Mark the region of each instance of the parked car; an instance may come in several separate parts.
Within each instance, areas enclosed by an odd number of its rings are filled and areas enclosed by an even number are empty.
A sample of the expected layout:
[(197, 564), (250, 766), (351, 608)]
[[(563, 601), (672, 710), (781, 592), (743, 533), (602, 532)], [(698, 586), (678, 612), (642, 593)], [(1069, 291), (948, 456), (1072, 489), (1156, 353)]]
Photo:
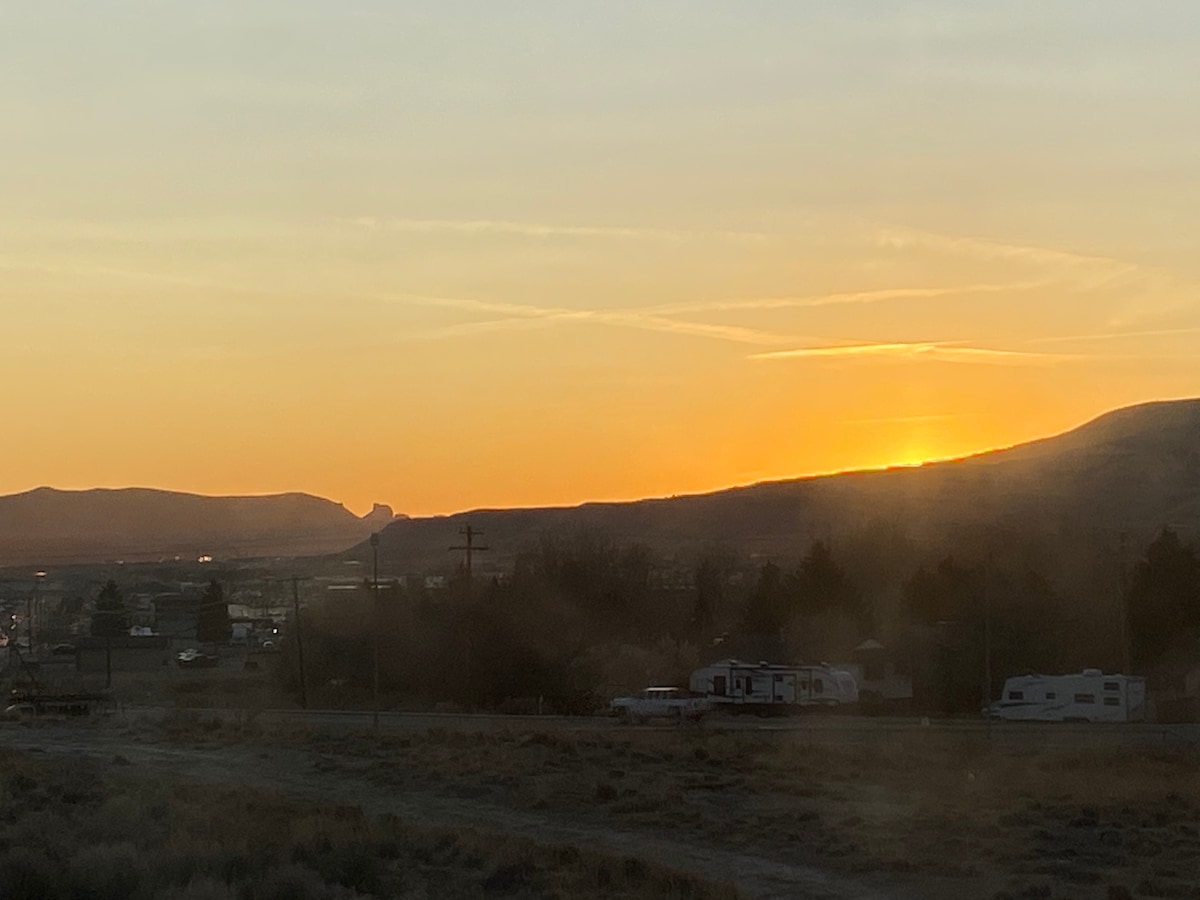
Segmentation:
[(649, 687), (632, 696), (614, 698), (610, 704), (611, 713), (635, 724), (654, 719), (666, 719), (674, 721), (698, 721), (712, 709), (712, 703), (706, 697), (692, 697), (676, 687)]
[(16, 721), (31, 717), (37, 714), (37, 710), (34, 704), (26, 702), (20, 702), (7, 706), (3, 712), (1, 718), (6, 721)]
[(178, 666), (186, 668), (194, 668), (215, 667), (218, 662), (218, 657), (209, 654), (205, 654), (193, 648), (189, 648), (177, 654), (176, 658)]

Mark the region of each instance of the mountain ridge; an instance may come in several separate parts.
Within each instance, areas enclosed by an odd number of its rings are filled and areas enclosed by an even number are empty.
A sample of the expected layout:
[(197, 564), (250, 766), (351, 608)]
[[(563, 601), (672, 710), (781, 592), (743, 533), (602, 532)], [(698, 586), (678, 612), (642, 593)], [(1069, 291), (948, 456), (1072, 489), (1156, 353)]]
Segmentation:
[(214, 496), (144, 487), (68, 490), (44, 486), (0, 497), (0, 565), (81, 563), (118, 559), (136, 561), (207, 555), (224, 557), (317, 555), (341, 551), (393, 519), (391, 508), (378, 505), (364, 517), (356, 516), (341, 504), (299, 491), (262, 495)]
[[(797, 553), (808, 542), (884, 522), (902, 526), (923, 544), (947, 543), (965, 530), (989, 527), (1017, 531), (1094, 530), (1109, 533), (1149, 533), (1165, 525), (1200, 526), (1200, 397), (1144, 403), (1109, 411), (1061, 434), (957, 458), (907, 466), (842, 472), (760, 482), (704, 493), (626, 501), (592, 502), (571, 506), (476, 510), (391, 523), (381, 534), (380, 556), (391, 567), (447, 566), (446, 541), (467, 523), (484, 530), (496, 564), (550, 535), (573, 530), (601, 532), (617, 542), (640, 542), (669, 554), (697, 552), (706, 545), (725, 544), (765, 557)], [(366, 545), (351, 549), (352, 558), (366, 559)]]
[(154, 559), (205, 554), (224, 557), (344, 555), (365, 560), (371, 554), (365, 538), (380, 530), (380, 558), (392, 571), (442, 570), (453, 565), (447, 550), (467, 523), (487, 531), (488, 559), (498, 566), (549, 534), (592, 530), (619, 542), (642, 542), (665, 554), (689, 553), (714, 544), (731, 545), (753, 555), (787, 555), (815, 538), (828, 538), (881, 522), (901, 526), (924, 543), (935, 544), (965, 529), (993, 526), (1013, 530), (1080, 530), (1147, 533), (1164, 525), (1200, 528), (1200, 397), (1144, 403), (1112, 410), (1062, 434), (956, 458), (922, 464), (778, 479), (701, 493), (623, 501), (591, 501), (571, 506), (481, 509), (421, 518), (397, 517), (384, 505), (359, 518), (339, 503), (303, 492), (218, 497), (144, 487), (65, 490), (43, 486), (0, 498), (0, 565)]

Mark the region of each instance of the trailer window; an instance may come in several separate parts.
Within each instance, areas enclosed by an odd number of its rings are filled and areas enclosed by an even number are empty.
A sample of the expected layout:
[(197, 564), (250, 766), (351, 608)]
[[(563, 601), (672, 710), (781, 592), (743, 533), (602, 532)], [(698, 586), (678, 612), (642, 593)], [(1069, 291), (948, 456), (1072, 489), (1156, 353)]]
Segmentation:
[(1116, 697), (1104, 697), (1104, 705), (1109, 706), (1120, 706), (1120, 698)]
[(1094, 694), (1088, 693), (1080, 693), (1074, 695), (1074, 702), (1080, 704), (1095, 704), (1095, 698)]
[(1045, 700), (1055, 700), (1057, 696), (1055, 691), (1047, 691), (1045, 695)]
[(1008, 700), (1024, 700), (1024, 695), (1023, 691), (1017, 691), (1009, 691), (1008, 696)]
[(1105, 691), (1119, 691), (1120, 687), (1119, 683), (1115, 681), (1106, 681), (1103, 686)]

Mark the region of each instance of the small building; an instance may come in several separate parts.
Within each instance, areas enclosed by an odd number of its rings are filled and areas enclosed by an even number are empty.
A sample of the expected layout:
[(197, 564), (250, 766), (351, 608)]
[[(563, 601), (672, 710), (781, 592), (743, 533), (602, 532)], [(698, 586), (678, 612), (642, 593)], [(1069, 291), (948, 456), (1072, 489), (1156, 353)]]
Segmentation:
[(849, 671), (853, 675), (858, 686), (860, 699), (864, 706), (897, 709), (905, 709), (911, 706), (914, 694), (911, 664), (907, 653), (893, 651), (875, 639), (867, 639), (851, 651), (851, 662), (840, 664), (836, 667)]

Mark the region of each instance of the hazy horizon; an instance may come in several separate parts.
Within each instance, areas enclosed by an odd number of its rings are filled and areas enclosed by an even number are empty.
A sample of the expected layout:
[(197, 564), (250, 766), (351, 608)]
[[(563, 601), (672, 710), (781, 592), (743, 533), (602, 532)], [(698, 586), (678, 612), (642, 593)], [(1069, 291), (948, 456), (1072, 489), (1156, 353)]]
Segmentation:
[(0, 283), (5, 329), (0, 410), (9, 435), (0, 491), (133, 485), (214, 495), (307, 492), (365, 513), (375, 501), (411, 515), (697, 493), (751, 482), (951, 458), (1061, 433), (1111, 409), (1160, 398), (1200, 395), (1199, 228), (1200, 9), (1183, 2), (966, 5), (960, 3), (797, 5), (529, 3), (504, 9), (481, 3), (77, 3), (11, 6), (0, 41), (0, 112), (12, 127), (0, 180)]
[[(1032, 437), (1001, 446), (981, 448), (953, 456), (937, 457), (919, 461), (887, 464), (871, 467), (832, 469), (827, 471), (799, 473), (759, 481), (719, 485), (710, 488), (693, 491), (622, 497), (592, 497), (553, 503), (524, 503), (501, 507), (470, 506), (417, 513), (411, 513), (386, 499), (376, 499), (364, 507), (356, 508), (335, 497), (329, 497), (300, 487), (291, 489), (233, 494), (216, 494), (144, 484), (68, 486), (40, 484), (0, 496), (28, 493), (42, 489), (47, 489), (67, 492), (139, 490), (159, 491), (209, 497), (267, 497), (294, 494), (307, 495), (340, 504), (361, 518), (372, 512), (376, 504), (391, 507), (395, 514), (416, 518), (427, 517), (451, 516), (473, 511), (547, 507), (571, 507), (593, 503), (620, 503), (717, 492), (769, 481), (815, 478), (860, 472), (912, 467), (958, 460), (1014, 448), (1028, 443), (1062, 435), (1095, 420), (1099, 416), (1093, 416), (1061, 431)], [(1143, 401), (1138, 406), (1162, 402), (1179, 402), (1200, 399), (1196, 397), (1177, 397)], [(1100, 416), (1116, 410), (1104, 410)]]

